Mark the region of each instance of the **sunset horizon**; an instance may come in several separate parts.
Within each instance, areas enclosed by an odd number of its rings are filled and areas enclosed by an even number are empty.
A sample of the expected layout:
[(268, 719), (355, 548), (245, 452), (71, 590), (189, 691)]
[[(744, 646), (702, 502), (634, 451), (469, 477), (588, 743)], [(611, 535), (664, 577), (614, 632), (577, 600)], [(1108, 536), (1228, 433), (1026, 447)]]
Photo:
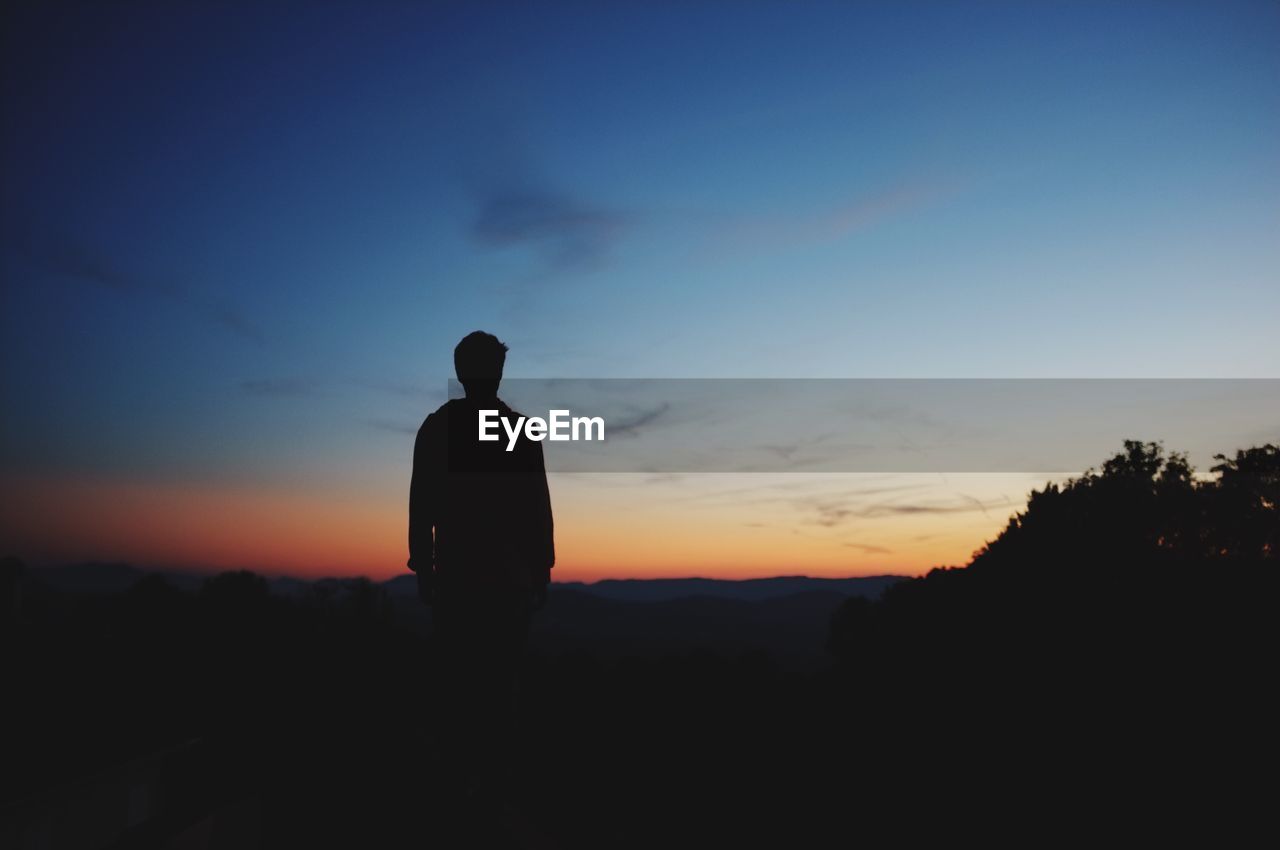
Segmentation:
[[(101, 559), (310, 575), (407, 573), (407, 502), (414, 432), (446, 396), (454, 346), (467, 332), (486, 329), (510, 346), (507, 381), (597, 379), (1271, 379), (1280, 349), (1267, 315), (1279, 313), (1276, 138), (1275, 8), (1241, 4), (1235, 16), (1195, 7), (848, 5), (818, 3), (808, 15), (763, 3), (748, 10), (508, 9), (499, 23), (463, 5), (392, 6), (365, 16), (345, 4), (229, 17), (212, 8), (87, 10), (63, 18), (33, 4), (13, 12), (7, 67), (5, 181), (2, 387), (7, 404), (0, 469), (6, 494), (0, 547), (36, 565)], [(683, 575), (923, 573), (933, 566), (966, 563), (1046, 481), (992, 461), (894, 481), (789, 477), (858, 467), (793, 462), (778, 447), (770, 472), (732, 486), (694, 465), (681, 477), (550, 475), (559, 547), (556, 580)], [(952, 440), (925, 397), (830, 428), (882, 450)], [(1237, 415), (1207, 448), (1225, 452), (1267, 442), (1270, 415)], [(1128, 438), (1165, 440), (1168, 451), (1195, 449), (1157, 419), (1152, 432), (1121, 431), (1071, 459), (1082, 469)], [(709, 427), (684, 444), (701, 452), (719, 439)], [(1064, 427), (1041, 440), (1051, 450), (1070, 438)], [(987, 416), (1017, 423), (1016, 406)], [(667, 468), (646, 456), (633, 469)], [(636, 431), (661, 435), (662, 419)]]
[(270, 2), (13, 0), (0, 11), (0, 613), (8, 734), (0, 772), (0, 847), (71, 850), (276, 848), (610, 850), (1016, 844), (1249, 847), (1274, 828), (1274, 801), (1258, 779), (1280, 711), (1269, 676), (1280, 634), (1280, 8), (1278, 0), (538, 0), (274, 0)]

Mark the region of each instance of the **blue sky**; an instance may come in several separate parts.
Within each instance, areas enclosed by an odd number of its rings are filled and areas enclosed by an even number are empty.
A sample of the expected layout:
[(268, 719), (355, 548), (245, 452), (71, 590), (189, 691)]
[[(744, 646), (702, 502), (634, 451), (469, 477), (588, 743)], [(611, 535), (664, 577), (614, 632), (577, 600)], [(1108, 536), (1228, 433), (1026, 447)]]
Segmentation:
[(1273, 3), (430, 4), (29, 5), (5, 12), (3, 237), (3, 465), (9, 475), (281, 485), (399, 493), (407, 434), (442, 394), (453, 344), (473, 328), (491, 329), (511, 345), (508, 374), (540, 377), (1275, 376), (1280, 344), (1272, 326), (1280, 307), (1280, 7)]

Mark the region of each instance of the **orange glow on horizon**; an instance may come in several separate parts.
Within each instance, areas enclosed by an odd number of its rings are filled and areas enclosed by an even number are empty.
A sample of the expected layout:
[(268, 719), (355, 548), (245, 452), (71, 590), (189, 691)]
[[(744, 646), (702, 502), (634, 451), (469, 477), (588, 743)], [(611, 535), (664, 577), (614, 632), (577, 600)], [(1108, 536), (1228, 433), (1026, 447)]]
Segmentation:
[[(9, 493), (21, 492), (23, 501), (6, 506), (3, 531), (7, 551), (38, 565), (86, 561), (122, 561), (149, 568), (210, 572), (235, 569), (306, 578), (363, 575), (379, 581), (405, 572), (407, 508), (398, 492), (381, 499), (301, 490), (81, 480), (11, 482)], [(842, 577), (881, 574), (920, 574), (935, 566), (964, 563), (982, 543), (996, 535), (1014, 508), (984, 513), (889, 516), (843, 527), (810, 520), (786, 505), (716, 502), (724, 488), (705, 497), (667, 490), (649, 481), (618, 487), (551, 476), (557, 533), (556, 581), (592, 581), (607, 578), (707, 577), (733, 579), (786, 575)]]

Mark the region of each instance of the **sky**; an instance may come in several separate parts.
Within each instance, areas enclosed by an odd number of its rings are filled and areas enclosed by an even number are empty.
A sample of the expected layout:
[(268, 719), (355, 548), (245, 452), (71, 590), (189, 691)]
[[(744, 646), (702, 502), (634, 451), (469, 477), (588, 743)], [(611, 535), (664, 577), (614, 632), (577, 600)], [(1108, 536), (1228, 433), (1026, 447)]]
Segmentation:
[[(536, 378), (1277, 377), (1280, 340), (1280, 4), (1235, 2), (564, 4), (265, 3), (261, 4), (7, 4), (3, 32), (2, 398), (0, 547), (37, 565), (98, 558), (167, 567), (387, 577), (403, 570), (412, 432), (445, 397), (453, 345), (470, 330), (488, 329), (510, 344), (507, 376)], [(915, 573), (964, 560), (1000, 529), (1043, 475), (553, 475), (560, 580), (627, 576)]]

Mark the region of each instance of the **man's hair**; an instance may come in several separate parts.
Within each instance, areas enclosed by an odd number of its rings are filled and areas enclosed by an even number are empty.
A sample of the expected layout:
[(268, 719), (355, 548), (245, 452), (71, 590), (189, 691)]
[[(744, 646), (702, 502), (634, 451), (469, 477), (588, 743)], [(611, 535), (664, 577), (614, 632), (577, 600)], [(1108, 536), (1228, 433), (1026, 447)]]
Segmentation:
[(454, 354), (455, 370), (459, 381), (466, 385), (472, 382), (492, 382), (495, 388), (502, 375), (506, 354), (509, 348), (492, 334), (476, 330), (463, 338), (455, 348)]

